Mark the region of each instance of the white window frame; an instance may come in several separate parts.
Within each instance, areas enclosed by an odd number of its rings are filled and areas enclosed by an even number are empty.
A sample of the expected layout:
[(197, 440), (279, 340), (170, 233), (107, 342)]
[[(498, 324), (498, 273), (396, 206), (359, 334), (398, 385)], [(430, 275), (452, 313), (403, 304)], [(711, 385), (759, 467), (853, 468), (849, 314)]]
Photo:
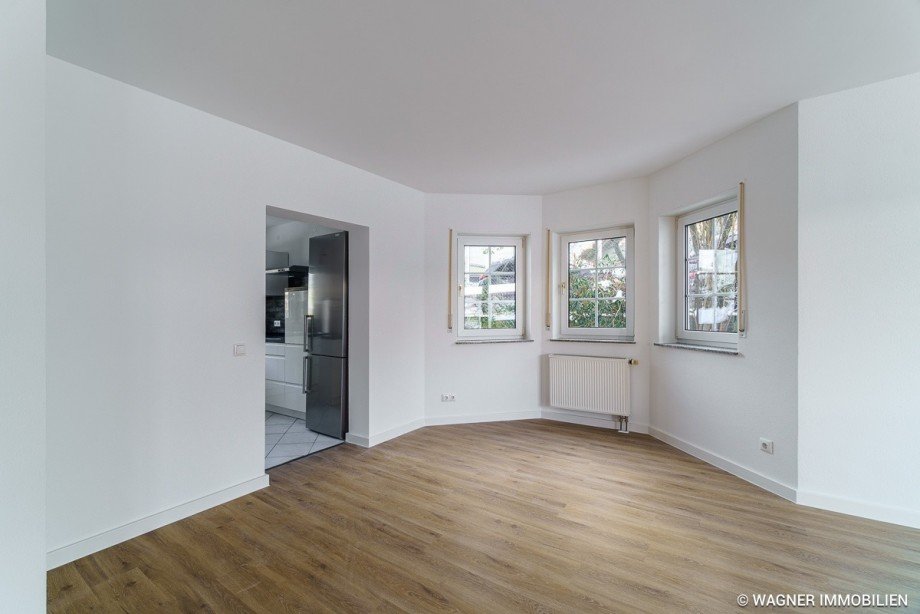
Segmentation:
[[(571, 339), (587, 338), (594, 340), (602, 339), (616, 341), (634, 341), (635, 307), (635, 257), (634, 226), (621, 226), (601, 229), (564, 233), (559, 233), (556, 255), (556, 272), (559, 283), (557, 324), (560, 338)], [(569, 328), (569, 298), (568, 294), (569, 264), (569, 243), (582, 241), (626, 237), (626, 328)]]
[[(687, 260), (686, 227), (698, 222), (739, 211), (739, 200), (737, 192), (733, 191), (730, 195), (724, 195), (703, 203), (701, 207), (679, 217), (676, 230), (678, 246), (676, 306), (677, 314), (675, 336), (678, 341), (729, 347), (736, 346), (739, 334), (734, 333), (687, 330)], [(738, 239), (740, 249), (740, 235)], [(738, 294), (736, 291), (736, 303)]]
[[(525, 237), (520, 235), (458, 234), (456, 242), (455, 255), (456, 269), (454, 273), (457, 284), (455, 327), (458, 339), (465, 340), (486, 339), (524, 339), (526, 332), (526, 313), (528, 280), (527, 279), (527, 257), (525, 251)], [(515, 329), (465, 329), (465, 303), (464, 284), (465, 250), (466, 246), (498, 246), (515, 248)]]

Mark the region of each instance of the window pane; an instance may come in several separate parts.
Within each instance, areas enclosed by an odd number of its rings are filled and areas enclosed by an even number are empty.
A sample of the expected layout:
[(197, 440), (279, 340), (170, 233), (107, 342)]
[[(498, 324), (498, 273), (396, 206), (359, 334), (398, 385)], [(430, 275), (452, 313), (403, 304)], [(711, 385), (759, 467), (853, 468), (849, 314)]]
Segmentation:
[(515, 328), (516, 304), (512, 300), (511, 302), (496, 302), (492, 303), (492, 313), (487, 327), (495, 329), (511, 329)]
[(625, 298), (626, 286), (626, 273), (625, 268), (617, 268), (613, 269), (602, 269), (597, 272), (597, 296), (601, 298), (612, 297)]
[(602, 300), (598, 302), (598, 327), (603, 328), (626, 328), (626, 304), (625, 300)]
[(738, 233), (737, 218), (737, 212), (730, 213), (713, 219), (715, 240), (714, 247), (717, 250), (736, 250)]
[(493, 274), (490, 279), (489, 290), (489, 300), (496, 301), (514, 301), (516, 298), (515, 274), (503, 273), (505, 274)]
[(601, 256), (598, 266), (603, 267), (625, 267), (626, 261), (626, 237), (618, 237), (620, 238), (603, 239), (601, 242), (602, 247)]
[(737, 290), (737, 276), (733, 273), (729, 273), (727, 274), (717, 274), (715, 277), (716, 280), (715, 291), (722, 294), (729, 293), (735, 293)]
[(474, 299), (466, 298), (464, 306), (464, 328), (469, 330), (474, 329), (479, 329), (484, 327), (483, 325), (488, 323), (487, 315), (488, 313), (488, 304)]
[(514, 285), (515, 283), (515, 275), (512, 271), (511, 273), (496, 273), (491, 275), (491, 285), (499, 287), (497, 290), (493, 288), (492, 292), (504, 292), (509, 291), (513, 292), (515, 289)]
[(687, 322), (686, 329), (690, 331), (712, 331), (712, 325), (714, 317), (713, 298), (709, 297), (689, 297), (687, 300)]
[(513, 272), (515, 268), (515, 247), (511, 246), (491, 246), (491, 253), (490, 272)]
[(596, 321), (596, 301), (592, 300), (587, 300), (579, 301), (569, 300), (569, 327), (574, 328), (594, 328)]
[(596, 271), (592, 270), (584, 270), (582, 271), (571, 271), (569, 277), (569, 298), (595, 298)]
[(466, 298), (464, 305), (464, 313), (465, 317), (479, 317), (488, 314), (488, 308), (487, 304), (471, 298)]
[(687, 276), (697, 273), (699, 270), (699, 257), (698, 256), (688, 257), (686, 264)]
[(734, 296), (723, 297), (721, 296), (716, 299), (715, 319), (713, 331), (733, 333), (737, 332), (737, 311), (736, 300)]
[(713, 273), (694, 272), (688, 273), (687, 288), (687, 295), (693, 295), (710, 294), (714, 291), (713, 281)]
[(715, 239), (715, 246), (713, 268), (717, 273), (736, 273), (738, 264), (737, 253), (738, 232), (737, 221), (737, 211), (714, 219)]
[(464, 273), (464, 284), (471, 286), (479, 286), (481, 281), (484, 279), (485, 275), (482, 273)]
[(490, 250), (489, 246), (466, 246), (464, 258), (464, 271), (468, 273), (485, 273), (489, 266), (489, 260)]
[(721, 250), (715, 250), (713, 260), (713, 270), (720, 273), (735, 273), (737, 270), (738, 259), (737, 258), (737, 252), (733, 249), (723, 249)]
[(597, 265), (597, 247), (599, 242), (595, 240), (575, 242), (569, 243), (569, 269), (595, 268)]
[(712, 245), (712, 220), (703, 220), (686, 226), (687, 257), (688, 261), (698, 259), (702, 249), (710, 249)]
[(475, 300), (484, 301), (488, 299), (488, 291), (489, 289), (488, 278), (480, 274), (466, 274), (464, 277), (464, 296), (466, 301)]

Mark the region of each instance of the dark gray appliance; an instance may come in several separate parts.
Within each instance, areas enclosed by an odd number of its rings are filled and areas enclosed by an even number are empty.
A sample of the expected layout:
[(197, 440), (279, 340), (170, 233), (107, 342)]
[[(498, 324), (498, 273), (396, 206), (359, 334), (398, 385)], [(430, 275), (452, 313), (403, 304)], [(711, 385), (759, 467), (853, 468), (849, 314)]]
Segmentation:
[(266, 295), (266, 330), (265, 337), (267, 343), (284, 343), (285, 339), (285, 296), (278, 296)]
[(309, 242), (309, 266), (307, 311), (304, 317), (304, 391), (306, 398), (306, 426), (313, 431), (343, 440), (348, 426), (347, 364), (348, 302), (347, 292), (348, 276), (348, 241), (346, 231), (311, 238)]

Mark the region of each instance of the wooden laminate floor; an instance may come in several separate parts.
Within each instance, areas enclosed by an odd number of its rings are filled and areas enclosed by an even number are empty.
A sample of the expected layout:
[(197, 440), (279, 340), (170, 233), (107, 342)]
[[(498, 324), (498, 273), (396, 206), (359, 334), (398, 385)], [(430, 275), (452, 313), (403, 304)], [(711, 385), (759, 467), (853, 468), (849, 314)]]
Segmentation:
[(908, 593), (911, 612), (920, 609), (920, 531), (797, 506), (646, 436), (538, 420), (424, 428), (369, 450), (343, 445), (272, 470), (270, 487), (48, 572), (49, 612), (345, 612), (710, 612), (735, 611), (737, 593)]

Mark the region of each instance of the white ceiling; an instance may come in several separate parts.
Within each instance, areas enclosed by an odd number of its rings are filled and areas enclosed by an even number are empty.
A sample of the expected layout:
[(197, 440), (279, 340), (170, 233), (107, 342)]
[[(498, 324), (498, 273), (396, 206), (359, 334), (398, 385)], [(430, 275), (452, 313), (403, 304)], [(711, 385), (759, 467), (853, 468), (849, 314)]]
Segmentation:
[(195, 0), (48, 0), (48, 48), (50, 54), (428, 192), (507, 193), (546, 193), (581, 185), (646, 174), (670, 163), (748, 123), (798, 100), (920, 70), (920, 0), (564, 0), (321, 0)]

